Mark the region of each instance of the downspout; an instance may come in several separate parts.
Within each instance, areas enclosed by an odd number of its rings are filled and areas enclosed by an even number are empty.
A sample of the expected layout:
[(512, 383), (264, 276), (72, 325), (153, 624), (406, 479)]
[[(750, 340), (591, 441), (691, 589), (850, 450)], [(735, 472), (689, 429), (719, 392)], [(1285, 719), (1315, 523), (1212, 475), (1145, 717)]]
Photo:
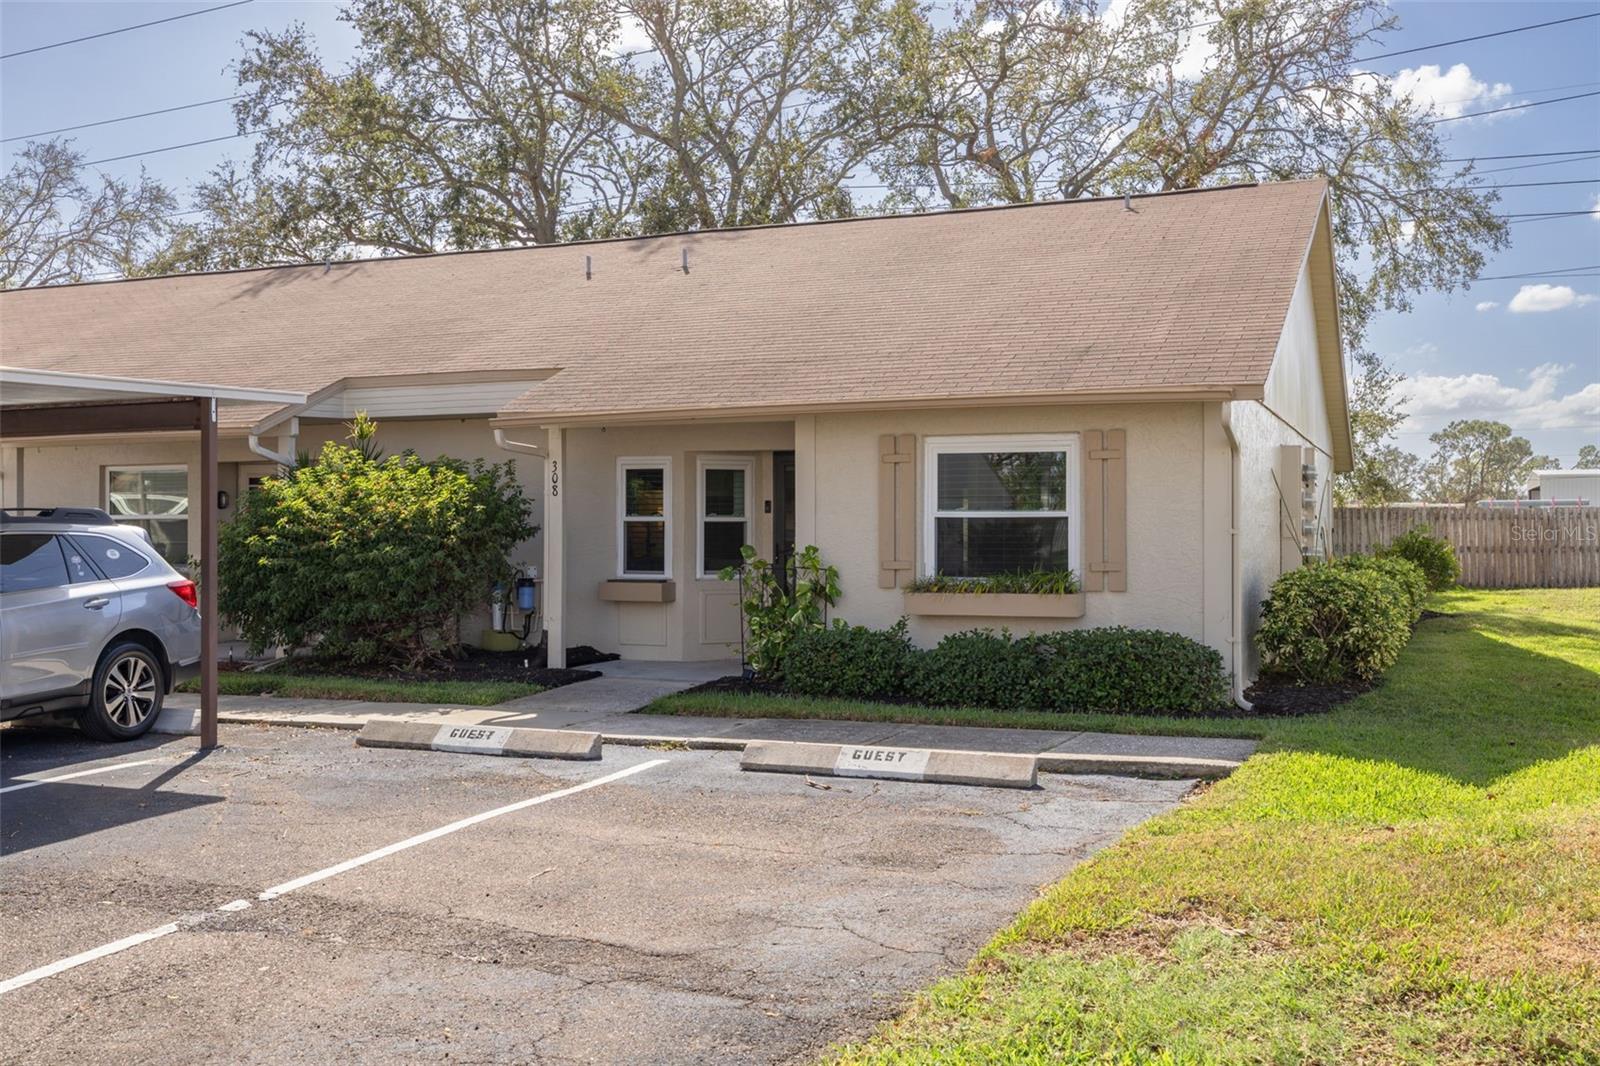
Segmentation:
[[(250, 433), (247, 441), (249, 450), (253, 453), (287, 468), (293, 468), (296, 464), (296, 457), (292, 451), (286, 452), (276, 452), (262, 444), (260, 436), (255, 433)], [(289, 423), (290, 429), (287, 434), (279, 434), (280, 439), (285, 436), (296, 440), (298, 436), (298, 419), (291, 419)]]
[(548, 459), (548, 453), (545, 446), (531, 443), (514, 441), (507, 438), (503, 429), (495, 428), (493, 432), (493, 438), (497, 447), (501, 449), (535, 456), (544, 459)]
[(1231, 580), (1230, 631), (1229, 639), (1231, 664), (1232, 698), (1237, 707), (1245, 711), (1253, 710), (1253, 705), (1245, 698), (1242, 671), (1242, 647), (1243, 589), (1239, 537), (1240, 518), (1239, 509), (1241, 459), (1239, 446), (1231, 421), (1231, 404), (1225, 400), (1220, 406), (1220, 423), (1230, 447), (1230, 512), (1229, 523)]

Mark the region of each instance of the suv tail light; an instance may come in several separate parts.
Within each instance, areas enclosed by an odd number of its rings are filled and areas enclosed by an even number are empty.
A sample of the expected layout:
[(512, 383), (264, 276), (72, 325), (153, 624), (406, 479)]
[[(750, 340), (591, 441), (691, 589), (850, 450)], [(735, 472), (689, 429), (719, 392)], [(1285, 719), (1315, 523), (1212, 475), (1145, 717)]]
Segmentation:
[(198, 609), (198, 586), (193, 580), (181, 580), (167, 584), (168, 588), (191, 608)]

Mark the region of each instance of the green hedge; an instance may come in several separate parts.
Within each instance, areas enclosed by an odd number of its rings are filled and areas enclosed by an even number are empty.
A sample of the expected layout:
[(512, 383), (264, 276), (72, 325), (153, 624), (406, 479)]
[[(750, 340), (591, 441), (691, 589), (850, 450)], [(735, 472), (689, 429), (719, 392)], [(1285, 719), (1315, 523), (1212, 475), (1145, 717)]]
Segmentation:
[(1355, 554), (1336, 560), (1335, 566), (1374, 573), (1392, 582), (1407, 611), (1408, 625), (1414, 625), (1420, 618), (1429, 594), (1429, 584), (1421, 568), (1407, 559), (1396, 556), (1369, 556), (1361, 554)]
[(1453, 587), (1459, 579), (1461, 568), (1453, 546), (1446, 540), (1432, 535), (1431, 526), (1418, 526), (1403, 534), (1378, 552), (1378, 556), (1402, 558), (1418, 566), (1424, 575), (1429, 589), (1440, 590)]
[(785, 688), (801, 695), (861, 699), (891, 699), (904, 694), (915, 651), (906, 633), (904, 618), (886, 631), (836, 622), (832, 627), (801, 630), (793, 636), (784, 658), (783, 681)]
[(1022, 637), (982, 629), (950, 635), (932, 649), (918, 650), (909, 643), (903, 619), (888, 631), (841, 624), (797, 635), (786, 660), (784, 687), (797, 694), (865, 699), (912, 699), (926, 704), (988, 707), (1001, 710), (1030, 709), (1126, 713), (1204, 713), (1226, 704), (1228, 684), (1220, 653), (1179, 634), (1119, 627), (1074, 630)]
[(1282, 574), (1274, 583), (1262, 607), (1261, 625), (1255, 638), (1266, 670), (1304, 683), (1323, 684), (1373, 680), (1394, 663), (1408, 639), (1414, 615), (1406, 590), (1395, 577), (1370, 562), (1310, 565)]

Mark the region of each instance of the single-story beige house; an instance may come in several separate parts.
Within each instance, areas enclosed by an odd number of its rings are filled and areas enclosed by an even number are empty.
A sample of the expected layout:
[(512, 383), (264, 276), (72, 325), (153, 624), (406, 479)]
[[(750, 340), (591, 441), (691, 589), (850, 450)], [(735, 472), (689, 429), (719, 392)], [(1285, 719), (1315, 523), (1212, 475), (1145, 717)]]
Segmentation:
[[(837, 617), (882, 627), (907, 614), (919, 643), (976, 625), (1028, 629), (1117, 624), (1177, 631), (1217, 647), (1242, 685), (1255, 674), (1249, 640), (1260, 600), (1277, 574), (1325, 551), (1332, 473), (1350, 468), (1351, 448), (1325, 182), (1306, 181), (1190, 192), (722, 230), (553, 246), (270, 268), (13, 291), (0, 295), (0, 365), (306, 392), (304, 406), (229, 408), (221, 427), (225, 516), (253, 480), (343, 434), (357, 410), (376, 417), (385, 450), (515, 460), (543, 531), (514, 561), (540, 566), (552, 665), (576, 643), (664, 661), (726, 658), (740, 637), (735, 590), (714, 575), (748, 541), (769, 557), (812, 543), (842, 574)], [(144, 526), (177, 558), (195, 545), (193, 444), (132, 429), (117, 438), (51, 439), (2, 448), (5, 506), (99, 505)], [(1033, 567), (1076, 571), (1083, 596), (929, 601), (905, 589), (919, 575), (975, 576)]]

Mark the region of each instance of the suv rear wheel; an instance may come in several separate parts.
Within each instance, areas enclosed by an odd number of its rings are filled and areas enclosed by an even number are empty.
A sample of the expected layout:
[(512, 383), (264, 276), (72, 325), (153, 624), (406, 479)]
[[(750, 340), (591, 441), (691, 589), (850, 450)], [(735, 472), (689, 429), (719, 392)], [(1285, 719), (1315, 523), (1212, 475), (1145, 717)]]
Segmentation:
[(113, 646), (103, 655), (93, 678), (90, 704), (80, 717), (80, 724), (85, 733), (99, 740), (112, 741), (130, 740), (147, 732), (159, 714), (164, 698), (165, 686), (162, 668), (150, 650), (137, 643), (125, 642)]

